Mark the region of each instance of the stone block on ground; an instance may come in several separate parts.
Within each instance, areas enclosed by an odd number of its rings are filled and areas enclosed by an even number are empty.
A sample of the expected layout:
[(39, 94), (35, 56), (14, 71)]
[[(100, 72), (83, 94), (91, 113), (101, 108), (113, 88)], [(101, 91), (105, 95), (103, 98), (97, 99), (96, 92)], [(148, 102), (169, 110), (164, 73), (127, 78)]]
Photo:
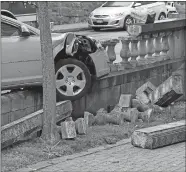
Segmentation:
[(117, 105), (110, 113), (97, 113), (97, 115), (95, 117), (95, 124), (98, 125), (104, 125), (109, 123), (112, 124), (119, 125), (123, 124), (123, 121), (121, 109), (120, 107), (119, 109)]
[(106, 119), (107, 123), (118, 125), (122, 125), (124, 122), (123, 118), (123, 114), (119, 111), (113, 110), (115, 111), (110, 112), (112, 113), (107, 114), (107, 115)]
[(180, 120), (182, 121), (172, 122), (174, 123), (165, 124), (147, 128), (145, 128), (134, 131), (131, 137), (131, 144), (134, 146), (143, 148), (148, 149), (153, 149), (158, 148), (169, 145), (177, 143), (186, 141), (186, 137), (185, 132), (186, 134), (185, 120)]
[(78, 118), (75, 122), (75, 124), (76, 132), (81, 135), (88, 133), (87, 132), (87, 126), (84, 119), (82, 118)]
[(138, 99), (132, 99), (131, 103), (132, 101), (131, 106), (133, 108), (138, 108), (136, 109), (140, 112), (143, 112), (149, 109), (149, 106), (140, 102)]
[(148, 81), (149, 82), (147, 82), (140, 87), (136, 90), (136, 98), (144, 104), (148, 104), (150, 103), (149, 94), (157, 88), (152, 84), (152, 83)]
[(92, 126), (94, 124), (95, 120), (95, 116), (92, 114), (88, 112), (84, 112), (84, 116), (85, 124), (88, 126)]
[(137, 108), (124, 108), (123, 110), (122, 108), (122, 113), (123, 119), (131, 122), (132, 123), (136, 123), (138, 119), (139, 111), (138, 112)]
[(152, 92), (150, 93), (149, 97), (151, 101), (152, 104), (155, 104), (162, 107), (166, 107), (183, 95), (184, 91), (183, 86), (183, 80), (181, 75), (175, 75), (170, 77), (159, 86)]
[(121, 107), (127, 108), (131, 107), (131, 105), (132, 95), (130, 94), (121, 94), (119, 102), (118, 106), (119, 105)]
[(139, 112), (138, 117), (138, 118), (143, 120), (145, 122), (150, 122), (152, 118), (153, 113), (153, 109), (149, 109), (143, 112)]
[(96, 115), (100, 114), (104, 114), (108, 112), (103, 108), (102, 108), (98, 110), (96, 114)]
[(105, 113), (102, 114), (98, 113), (95, 117), (95, 125), (104, 125), (108, 123), (107, 121), (108, 115)]
[(76, 137), (75, 122), (72, 120), (68, 120), (61, 123), (61, 129), (62, 139), (72, 139)]

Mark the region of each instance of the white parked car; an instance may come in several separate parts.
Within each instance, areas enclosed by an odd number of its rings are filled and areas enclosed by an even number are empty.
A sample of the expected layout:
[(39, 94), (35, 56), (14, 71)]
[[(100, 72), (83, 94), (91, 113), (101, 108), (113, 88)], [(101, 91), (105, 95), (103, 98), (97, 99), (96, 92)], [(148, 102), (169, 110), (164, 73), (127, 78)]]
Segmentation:
[(138, 10), (146, 8), (152, 10), (156, 13), (156, 17), (155, 20), (161, 20), (166, 18), (168, 13), (167, 9), (166, 4), (165, 2), (151, 1), (139, 1), (135, 2), (119, 1), (108, 1), (96, 9), (91, 13), (89, 17), (88, 22), (89, 27), (90, 27), (96, 31), (98, 31), (102, 28), (122, 28), (126, 29), (127, 25), (130, 24), (134, 23), (134, 19), (131, 17), (131, 13), (134, 9)]
[(169, 15), (170, 12), (171, 13), (178, 13), (176, 8), (174, 2), (168, 1), (166, 4), (167, 10)]

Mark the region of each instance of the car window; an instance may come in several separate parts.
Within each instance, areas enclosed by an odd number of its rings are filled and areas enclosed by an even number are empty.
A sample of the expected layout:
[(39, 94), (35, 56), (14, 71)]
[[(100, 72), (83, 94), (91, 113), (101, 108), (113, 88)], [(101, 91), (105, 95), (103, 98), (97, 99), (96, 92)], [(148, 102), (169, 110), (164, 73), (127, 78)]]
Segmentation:
[(19, 29), (18, 28), (6, 23), (2, 22), (1, 23), (1, 35), (2, 37), (6, 36), (4, 37), (11, 36), (19, 36), (20, 34)]
[(105, 3), (102, 7), (127, 7), (131, 5), (133, 3), (129, 1), (130, 2), (124, 1), (109, 1)]
[(151, 4), (157, 2), (155, 1), (140, 1), (141, 5), (146, 5)]

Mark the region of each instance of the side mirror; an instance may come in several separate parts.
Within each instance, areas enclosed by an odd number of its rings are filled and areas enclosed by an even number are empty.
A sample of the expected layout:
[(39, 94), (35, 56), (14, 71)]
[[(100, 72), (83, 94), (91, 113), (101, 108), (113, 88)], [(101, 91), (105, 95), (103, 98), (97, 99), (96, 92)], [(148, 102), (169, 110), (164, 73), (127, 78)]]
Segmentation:
[(139, 2), (135, 3), (133, 7), (136, 7), (141, 6), (141, 3), (137, 3)]
[(21, 33), (21, 34), (22, 37), (26, 37), (30, 36), (30, 32), (28, 28), (24, 25), (21, 25), (20, 29)]

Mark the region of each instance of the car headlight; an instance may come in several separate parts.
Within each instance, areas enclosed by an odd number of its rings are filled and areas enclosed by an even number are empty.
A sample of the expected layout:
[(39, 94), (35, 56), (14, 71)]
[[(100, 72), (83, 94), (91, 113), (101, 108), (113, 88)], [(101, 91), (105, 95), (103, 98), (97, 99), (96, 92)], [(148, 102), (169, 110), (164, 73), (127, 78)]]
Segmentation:
[(112, 14), (111, 17), (121, 17), (125, 15), (125, 13), (115, 13), (117, 14)]
[(90, 17), (92, 17), (93, 16), (93, 12), (91, 12), (89, 16)]

